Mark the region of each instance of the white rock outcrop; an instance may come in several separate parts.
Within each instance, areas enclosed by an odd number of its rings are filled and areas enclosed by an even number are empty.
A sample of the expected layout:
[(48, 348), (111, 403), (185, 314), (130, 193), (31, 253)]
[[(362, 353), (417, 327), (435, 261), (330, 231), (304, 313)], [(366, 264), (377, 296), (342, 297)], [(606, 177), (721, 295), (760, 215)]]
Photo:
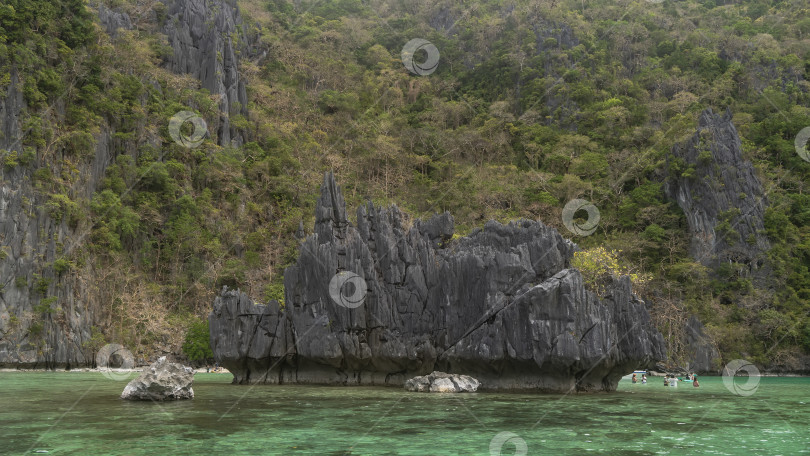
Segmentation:
[(168, 400), (191, 399), (194, 395), (192, 386), (194, 374), (194, 370), (181, 364), (168, 362), (164, 356), (143, 371), (140, 376), (130, 382), (125, 388), (121, 396), (122, 399), (163, 401)]
[(417, 392), (431, 392), (448, 393), (475, 392), (480, 385), (480, 382), (474, 378), (466, 375), (454, 374), (450, 374), (438, 371), (435, 371), (430, 374), (423, 376), (418, 376), (407, 380), (404, 386), (408, 391)]

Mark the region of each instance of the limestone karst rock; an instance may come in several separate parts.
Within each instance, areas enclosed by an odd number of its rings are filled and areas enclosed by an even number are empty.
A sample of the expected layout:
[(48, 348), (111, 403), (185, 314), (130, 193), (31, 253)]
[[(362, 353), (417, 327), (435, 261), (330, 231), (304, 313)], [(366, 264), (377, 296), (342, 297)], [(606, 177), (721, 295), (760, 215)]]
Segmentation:
[[(664, 188), (668, 197), (676, 202), (686, 217), (691, 240), (690, 253), (696, 262), (713, 269), (723, 265), (732, 265), (739, 273), (751, 278), (758, 287), (767, 287), (771, 276), (771, 271), (767, 261), (767, 252), (770, 247), (764, 228), (764, 218), (767, 201), (765, 192), (751, 162), (743, 158), (741, 140), (728, 109), (722, 116), (707, 108), (699, 117), (697, 130), (689, 140), (673, 146), (668, 161), (668, 179)], [(703, 330), (703, 324), (695, 317), (691, 317), (685, 327), (686, 356), (690, 369), (699, 372), (719, 372), (720, 354), (715, 344)]]
[(141, 375), (129, 382), (122, 393), (121, 398), (131, 400), (143, 400), (162, 401), (169, 400), (190, 399), (194, 397), (193, 384), (194, 371), (189, 367), (168, 361), (164, 356), (150, 366), (144, 369)]
[[(88, 239), (86, 227), (71, 226), (67, 217), (54, 217), (44, 208), (49, 200), (48, 193), (36, 190), (31, 168), (0, 166), (0, 291), (0, 365), (27, 368), (74, 367), (93, 364), (93, 356), (87, 346), (92, 336), (92, 326), (99, 326), (108, 300), (93, 284), (96, 279), (95, 272), (90, 267), (75, 274), (57, 275), (51, 266), (57, 258), (82, 247)], [(100, 25), (111, 38), (121, 38), (122, 31), (143, 27), (164, 35), (173, 52), (165, 55), (164, 66), (178, 74), (188, 74), (199, 80), (202, 86), (219, 99), (219, 120), (209, 120), (209, 128), (220, 145), (239, 145), (245, 142), (241, 132), (230, 124), (230, 115), (247, 113), (247, 98), (245, 84), (239, 73), (239, 57), (254, 57), (261, 52), (255, 29), (245, 28), (237, 3), (232, 0), (167, 0), (143, 5), (141, 17), (127, 15), (122, 5), (107, 7), (104, 2), (90, 2), (89, 6), (96, 9)], [(23, 95), (24, 75), (12, 64), (9, 73), (9, 84), (0, 91), (0, 153), (9, 151), (23, 157), (27, 131), (24, 120), (33, 115), (44, 115), (43, 119), (58, 125), (65, 116), (65, 104), (59, 103), (44, 113), (30, 112)], [(89, 159), (69, 163), (54, 159), (45, 166), (57, 176), (76, 165), (76, 174), (82, 176), (68, 192), (74, 201), (89, 200), (101, 186), (107, 169), (125, 149), (109, 125), (103, 124), (92, 133), (94, 146), (87, 152)], [(62, 311), (44, 314), (33, 311), (45, 296), (56, 299)], [(161, 148), (160, 137), (144, 131), (142, 145)], [(31, 286), (15, 286), (16, 281), (33, 284), (36, 279), (48, 284), (42, 293), (34, 293)], [(62, 152), (57, 147), (52, 156), (59, 156)], [(151, 82), (159, 90), (163, 90), (157, 81)], [(29, 330), (40, 325), (39, 331)]]
[(733, 262), (744, 267), (751, 276), (758, 280), (768, 276), (766, 253), (770, 246), (764, 231), (764, 215), (767, 202), (762, 185), (754, 170), (752, 163), (743, 157), (741, 142), (729, 111), (722, 115), (715, 114), (708, 108), (699, 116), (697, 132), (687, 141), (673, 146), (669, 159), (668, 180), (665, 187), (668, 196), (678, 204), (685, 214), (691, 236), (690, 254), (699, 262), (712, 268), (722, 263)]
[(424, 376), (417, 376), (407, 380), (404, 385), (406, 390), (413, 392), (436, 392), (443, 393), (448, 392), (452, 393), (469, 392), (475, 392), (481, 384), (478, 380), (469, 376), (460, 374), (448, 374), (443, 372), (436, 371)]
[[(521, 220), (505, 225), (492, 221), (465, 237), (452, 240), (452, 216), (443, 213), (404, 229), (400, 212), (395, 206), (385, 209), (370, 204), (357, 210), (356, 227), (348, 221), (343, 198), (332, 174), (326, 174), (317, 205), (315, 231), (302, 244), (297, 262), (285, 271), (285, 306), (273, 300), (265, 305), (254, 304), (244, 293), (223, 289), (209, 318), (212, 348), (216, 359), (234, 374), (235, 383), (402, 384), (410, 377), (438, 370), (475, 376), (486, 389), (531, 389), (560, 392), (614, 390), (621, 376), (635, 369), (650, 366), (665, 357), (663, 339), (651, 323), (645, 304), (632, 293), (629, 278), (614, 281), (603, 300), (585, 289), (581, 274), (568, 266), (576, 246), (553, 229), (537, 221)], [(334, 278), (343, 275), (352, 278), (350, 289), (335, 297)]]
[(163, 30), (173, 51), (173, 55), (166, 63), (173, 72), (190, 74), (201, 81), (202, 87), (219, 97), (220, 122), (217, 128), (218, 144), (239, 146), (245, 141), (240, 132), (231, 127), (229, 117), (233, 114), (246, 114), (248, 102), (245, 82), (239, 72), (239, 52), (247, 52), (249, 45), (255, 40), (243, 26), (239, 10), (236, 2), (228, 0), (209, 1), (205, 0), (169, 0), (167, 4), (167, 19)]

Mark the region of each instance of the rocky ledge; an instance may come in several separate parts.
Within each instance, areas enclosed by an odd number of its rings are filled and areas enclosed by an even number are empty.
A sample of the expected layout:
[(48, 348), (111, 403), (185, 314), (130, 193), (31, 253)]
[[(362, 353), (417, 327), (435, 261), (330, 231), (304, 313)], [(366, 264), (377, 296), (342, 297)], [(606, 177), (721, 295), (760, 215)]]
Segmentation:
[(428, 375), (415, 377), (407, 380), (404, 385), (406, 390), (413, 392), (429, 392), (448, 393), (475, 392), (480, 385), (479, 381), (467, 375), (449, 374), (443, 372), (435, 371)]
[(190, 399), (194, 397), (192, 386), (194, 374), (194, 370), (189, 367), (167, 361), (165, 356), (161, 358), (143, 371), (140, 376), (130, 382), (125, 388), (121, 396), (122, 399), (135, 400), (146, 400), (159, 401), (185, 399)]
[(651, 323), (645, 304), (632, 293), (629, 278), (614, 281), (602, 299), (585, 289), (581, 274), (568, 266), (576, 246), (553, 229), (537, 221), (521, 220), (505, 225), (492, 221), (468, 236), (453, 239), (453, 218), (446, 212), (406, 229), (396, 205), (386, 209), (369, 204), (357, 210), (356, 227), (348, 221), (343, 197), (331, 174), (326, 174), (317, 205), (315, 231), (302, 242), (298, 262), (284, 271), (285, 306), (273, 301), (260, 306), (238, 291), (223, 289), (209, 318), (211, 342), (216, 360), (234, 374), (234, 383), (374, 384), (403, 386), (406, 379), (436, 371), (470, 374), (481, 381), (483, 389), (525, 389), (555, 392), (615, 390), (620, 377), (638, 368), (650, 367), (665, 357), (663, 338)]

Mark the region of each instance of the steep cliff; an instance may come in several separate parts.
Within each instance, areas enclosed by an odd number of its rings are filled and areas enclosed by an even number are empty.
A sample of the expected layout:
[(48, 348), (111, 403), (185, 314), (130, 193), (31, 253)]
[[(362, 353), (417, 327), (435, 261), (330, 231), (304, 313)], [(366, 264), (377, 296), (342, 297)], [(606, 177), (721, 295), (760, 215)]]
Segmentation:
[[(652, 326), (645, 305), (632, 294), (629, 278), (615, 281), (603, 301), (585, 289), (580, 273), (567, 265), (576, 246), (540, 222), (522, 220), (505, 225), (492, 221), (468, 236), (452, 240), (453, 220), (447, 213), (405, 229), (400, 212), (395, 206), (385, 209), (370, 204), (357, 210), (357, 227), (348, 222), (341, 192), (330, 173), (325, 177), (316, 209), (315, 232), (303, 242), (297, 263), (285, 270), (285, 304), (254, 305), (244, 294), (224, 289), (209, 318), (212, 346), (216, 359), (233, 373), (237, 383), (402, 384), (406, 378), (436, 370), (468, 374), (480, 379), (484, 389), (532, 389), (561, 392), (573, 389), (582, 391), (613, 390), (622, 375), (664, 358), (663, 338)], [(334, 285), (344, 274), (353, 280)]]
[[(145, 144), (156, 150), (162, 146), (160, 138), (148, 132), (138, 132), (139, 143), (116, 139), (116, 127), (102, 121), (98, 128), (88, 129), (93, 138), (79, 156), (69, 150), (69, 141), (52, 141), (46, 153), (44, 144), (35, 144), (29, 139), (30, 128), (24, 124), (36, 116), (57, 127), (72, 113), (71, 98), (63, 95), (44, 110), (29, 109), (23, 95), (24, 85), (16, 68), (12, 66), (8, 85), (0, 94), (0, 200), (0, 366), (35, 367), (74, 367), (93, 363), (93, 350), (87, 344), (113, 298), (98, 289), (104, 273), (94, 266), (91, 253), (82, 254), (82, 262), (61, 263), (70, 267), (57, 267), (58, 261), (66, 261), (69, 254), (79, 252), (88, 240), (95, 220), (83, 224), (71, 219), (70, 213), (85, 207), (99, 189), (109, 166), (122, 154), (138, 155), (135, 151)], [(164, 64), (175, 73), (187, 73), (200, 80), (201, 85), (219, 98), (219, 120), (210, 123), (220, 145), (242, 144), (245, 136), (228, 122), (231, 115), (248, 113), (245, 85), (239, 74), (238, 58), (240, 54), (250, 54), (255, 38), (244, 29), (236, 3), (219, 0), (169, 0), (150, 4), (139, 10), (142, 15), (140, 26), (152, 33), (164, 33), (173, 50), (165, 59)], [(135, 29), (132, 17), (120, 8), (109, 8), (100, 2), (91, 4), (104, 31), (114, 40), (123, 30)], [(58, 192), (38, 184), (37, 176), (45, 170), (51, 175), (60, 176), (69, 173), (76, 178)], [(149, 100), (141, 96), (137, 110), (144, 110)], [(150, 84), (160, 87), (149, 75)]]
[[(687, 141), (673, 146), (668, 161), (668, 179), (664, 186), (667, 196), (678, 204), (686, 217), (691, 240), (690, 253), (696, 261), (716, 271), (720, 267), (730, 267), (743, 277), (750, 278), (757, 286), (768, 287), (770, 274), (766, 255), (770, 246), (764, 230), (764, 214), (767, 204), (766, 195), (750, 161), (743, 157), (740, 137), (733, 123), (730, 111), (722, 115), (715, 114), (708, 108), (699, 116), (697, 132)], [(720, 365), (720, 354), (714, 341), (704, 332), (702, 323), (693, 315), (685, 325), (685, 343), (690, 369), (699, 372), (718, 372)]]
[[(82, 342), (90, 338), (91, 326), (94, 319), (94, 311), (83, 297), (83, 285), (73, 277), (64, 277), (51, 267), (65, 247), (70, 245), (76, 231), (48, 194), (35, 189), (29, 170), (21, 166), (9, 166), (7, 161), (0, 169), (0, 238), (2, 251), (0, 261), (0, 366), (9, 364), (24, 367), (50, 367), (83, 364), (88, 362)], [(11, 82), (4, 96), (0, 98), (0, 121), (3, 135), (0, 139), (0, 150), (10, 151), (16, 162), (37, 161), (37, 156), (24, 146), (23, 120), (26, 109), (17, 72), (12, 70)], [(77, 183), (71, 190), (76, 195), (88, 196), (93, 190), (90, 183), (98, 180), (104, 168), (93, 167), (85, 171), (88, 178)], [(39, 166), (50, 166), (56, 174), (64, 168), (59, 159), (63, 151), (56, 151), (53, 165), (39, 162)]]
[(732, 122), (730, 110), (723, 115), (714, 114), (711, 109), (706, 109), (699, 118), (697, 132), (686, 142), (673, 146), (669, 164), (666, 192), (682, 209), (687, 219), (691, 239), (690, 254), (701, 263), (714, 269), (724, 263), (733, 263), (752, 277), (761, 280), (767, 277), (766, 253), (770, 246), (764, 231), (764, 212), (767, 205), (766, 195), (750, 161), (743, 158), (740, 138)]
[(230, 116), (236, 114), (247, 114), (247, 97), (245, 84), (239, 73), (238, 61), (241, 52), (248, 50), (252, 41), (243, 26), (236, 1), (186, 0), (169, 0), (164, 32), (173, 51), (173, 55), (167, 62), (167, 66), (176, 73), (188, 73), (202, 82), (202, 87), (219, 97), (220, 120), (217, 131), (218, 144), (239, 146), (245, 141), (242, 133), (231, 127)]
[(689, 360), (688, 371), (696, 373), (717, 373), (721, 371), (721, 357), (714, 341), (706, 333), (704, 325), (695, 315), (690, 317), (685, 326), (685, 342), (687, 354)]
[(117, 37), (119, 29), (128, 30), (134, 28), (130, 17), (127, 13), (115, 8), (111, 9), (107, 7), (102, 3), (98, 3), (97, 8), (99, 21), (109, 36), (113, 37)]

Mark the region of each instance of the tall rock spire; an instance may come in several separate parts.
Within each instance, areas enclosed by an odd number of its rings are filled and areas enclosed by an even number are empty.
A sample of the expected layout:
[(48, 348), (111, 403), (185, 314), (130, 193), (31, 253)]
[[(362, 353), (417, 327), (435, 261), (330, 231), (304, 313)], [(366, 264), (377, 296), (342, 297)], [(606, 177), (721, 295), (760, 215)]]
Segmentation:
[(345, 231), (349, 224), (346, 214), (345, 201), (340, 188), (337, 185), (333, 172), (327, 172), (324, 176), (323, 183), (321, 187), (321, 194), (317, 202), (315, 212), (315, 233), (319, 234), (319, 243), (332, 242), (335, 237), (342, 239), (345, 238)]

